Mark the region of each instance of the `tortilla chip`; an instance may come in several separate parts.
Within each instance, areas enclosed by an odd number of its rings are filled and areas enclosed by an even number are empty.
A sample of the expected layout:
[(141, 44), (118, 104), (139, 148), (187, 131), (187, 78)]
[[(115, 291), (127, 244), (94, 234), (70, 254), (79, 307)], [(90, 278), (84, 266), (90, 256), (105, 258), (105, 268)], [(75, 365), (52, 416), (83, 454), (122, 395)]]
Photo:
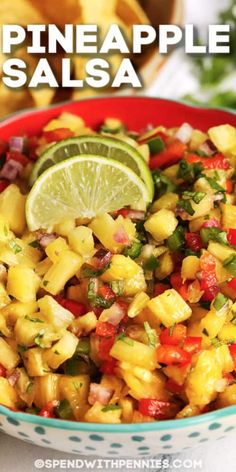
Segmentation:
[(100, 22), (100, 20), (111, 18), (115, 13), (119, 0), (95, 0), (91, 1), (87, 0), (79, 0), (80, 5), (81, 9), (81, 17), (83, 23), (88, 24), (94, 23), (96, 24)]
[(46, 87), (45, 88), (31, 89), (29, 89), (29, 92), (34, 102), (34, 106), (39, 107), (45, 107), (49, 105), (52, 101), (54, 97), (55, 93), (55, 89), (54, 89)]
[(29, 108), (33, 106), (33, 101), (27, 89), (23, 89), (16, 91), (8, 88), (2, 83), (0, 83), (0, 117), (5, 117), (9, 114), (18, 110), (23, 110)]
[(119, 0), (117, 4), (116, 13), (125, 24), (131, 26), (135, 24), (150, 24), (150, 23), (149, 19), (140, 5), (136, 0)]
[[(64, 26), (65, 24), (74, 23), (76, 18), (80, 18), (81, 14), (81, 9), (79, 0), (31, 0), (31, 2), (38, 10), (41, 14), (46, 16), (50, 22), (58, 25), (59, 26)], [(87, 1), (90, 3), (90, 0)]]
[(39, 11), (33, 4), (32, 6), (32, 1), (28, 0), (16, 0), (9, 2), (9, 0), (0, 0), (0, 25), (7, 24), (16, 24), (20, 25), (25, 26), (29, 24), (43, 24), (47, 23), (43, 10)]

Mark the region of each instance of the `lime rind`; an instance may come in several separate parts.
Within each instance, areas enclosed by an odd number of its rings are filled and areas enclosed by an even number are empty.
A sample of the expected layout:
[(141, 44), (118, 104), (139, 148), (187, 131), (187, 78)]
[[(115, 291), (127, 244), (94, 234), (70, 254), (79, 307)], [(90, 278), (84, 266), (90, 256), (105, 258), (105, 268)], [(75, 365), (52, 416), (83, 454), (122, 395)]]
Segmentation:
[(35, 164), (30, 177), (30, 185), (32, 186), (39, 176), (46, 170), (52, 166), (69, 158), (81, 155), (97, 155), (115, 160), (130, 167), (144, 182), (149, 192), (150, 200), (152, 200), (154, 195), (154, 185), (150, 171), (145, 161), (139, 151), (129, 144), (121, 140), (116, 138), (94, 135), (85, 135), (61, 141), (49, 147), (40, 157)]
[(146, 186), (134, 171), (118, 161), (100, 156), (82, 155), (70, 158), (51, 167), (40, 176), (32, 188), (26, 200), (26, 216), (28, 227), (32, 232), (40, 228), (52, 229), (54, 225), (59, 223), (68, 218), (92, 218), (99, 214), (115, 211), (125, 206), (130, 206), (135, 209), (140, 208), (145, 209), (150, 200), (150, 196)]

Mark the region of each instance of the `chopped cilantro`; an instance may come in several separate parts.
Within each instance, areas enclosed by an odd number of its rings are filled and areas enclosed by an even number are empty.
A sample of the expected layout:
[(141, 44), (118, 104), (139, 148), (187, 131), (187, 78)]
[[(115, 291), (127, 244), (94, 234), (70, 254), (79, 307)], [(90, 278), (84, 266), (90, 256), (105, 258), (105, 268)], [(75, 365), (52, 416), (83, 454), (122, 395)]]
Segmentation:
[(24, 317), (24, 318), (29, 321), (36, 323), (44, 323), (44, 321), (36, 317), (31, 317), (27, 315)]
[(177, 204), (177, 208), (182, 209), (187, 213), (192, 216), (193, 216), (195, 212), (192, 207), (190, 200), (180, 200)]
[(43, 329), (41, 330), (40, 330), (34, 340), (35, 344), (38, 345), (38, 346), (43, 348), (44, 346), (42, 342), (45, 332), (45, 330)]
[(104, 412), (112, 411), (121, 409), (121, 407), (119, 405), (109, 404), (107, 405), (104, 407), (103, 407), (101, 411)]
[(152, 329), (149, 324), (148, 322), (144, 322), (144, 327), (148, 338), (149, 344), (150, 347), (155, 348), (157, 345), (157, 335), (155, 329)]
[(22, 251), (22, 250), (21, 246), (20, 246), (12, 240), (11, 239), (8, 243), (10, 247), (13, 251), (16, 255), (17, 254)]
[(125, 333), (123, 333), (119, 334), (116, 338), (116, 341), (120, 340), (121, 341), (131, 346), (133, 346), (133, 344), (134, 344), (132, 339), (128, 337), (127, 337)]

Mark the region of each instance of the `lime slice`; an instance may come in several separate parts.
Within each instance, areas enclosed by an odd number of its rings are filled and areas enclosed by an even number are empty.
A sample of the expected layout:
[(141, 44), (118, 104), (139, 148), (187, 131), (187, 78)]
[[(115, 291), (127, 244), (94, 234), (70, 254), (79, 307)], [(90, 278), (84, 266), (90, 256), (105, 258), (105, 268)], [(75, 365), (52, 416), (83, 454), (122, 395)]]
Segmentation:
[(146, 205), (150, 202), (150, 197), (145, 184), (130, 168), (117, 161), (99, 156), (81, 155), (66, 160), (51, 167), (40, 176), (32, 188), (27, 198), (26, 205), (26, 216), (29, 229), (33, 231), (42, 228), (50, 229), (67, 218), (92, 218), (96, 215), (117, 210), (125, 206), (130, 206), (135, 209), (146, 209)]
[(132, 169), (146, 184), (151, 200), (153, 199), (154, 191), (154, 187), (152, 177), (149, 169), (141, 154), (132, 146), (118, 139), (103, 136), (87, 135), (61, 141), (51, 146), (42, 154), (35, 164), (30, 177), (30, 184), (33, 185), (36, 180), (46, 169), (66, 159), (83, 154), (84, 155), (91, 155), (107, 157), (123, 163)]

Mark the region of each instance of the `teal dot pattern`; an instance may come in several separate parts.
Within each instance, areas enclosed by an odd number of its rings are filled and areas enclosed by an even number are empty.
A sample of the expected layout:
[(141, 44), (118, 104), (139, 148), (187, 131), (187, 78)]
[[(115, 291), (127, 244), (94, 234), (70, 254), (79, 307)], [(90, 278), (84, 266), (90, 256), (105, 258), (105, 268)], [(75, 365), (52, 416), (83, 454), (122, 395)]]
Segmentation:
[(166, 429), (159, 430), (153, 431), (146, 432), (140, 425), (137, 425), (136, 433), (110, 433), (102, 431), (102, 425), (99, 425), (98, 429), (93, 432), (85, 431), (79, 429), (55, 428), (54, 426), (40, 425), (40, 418), (39, 424), (21, 421), (12, 415), (6, 416), (0, 414), (0, 430), (18, 438), (30, 444), (34, 444), (52, 448), (79, 455), (94, 455), (106, 457), (143, 456), (150, 456), (155, 454), (174, 453), (181, 450), (190, 449), (198, 444), (204, 443), (210, 440), (220, 440), (236, 428), (233, 421), (233, 416), (226, 421), (219, 421), (216, 416), (216, 421), (207, 422), (202, 424), (197, 423), (187, 428), (177, 427), (170, 430)]

